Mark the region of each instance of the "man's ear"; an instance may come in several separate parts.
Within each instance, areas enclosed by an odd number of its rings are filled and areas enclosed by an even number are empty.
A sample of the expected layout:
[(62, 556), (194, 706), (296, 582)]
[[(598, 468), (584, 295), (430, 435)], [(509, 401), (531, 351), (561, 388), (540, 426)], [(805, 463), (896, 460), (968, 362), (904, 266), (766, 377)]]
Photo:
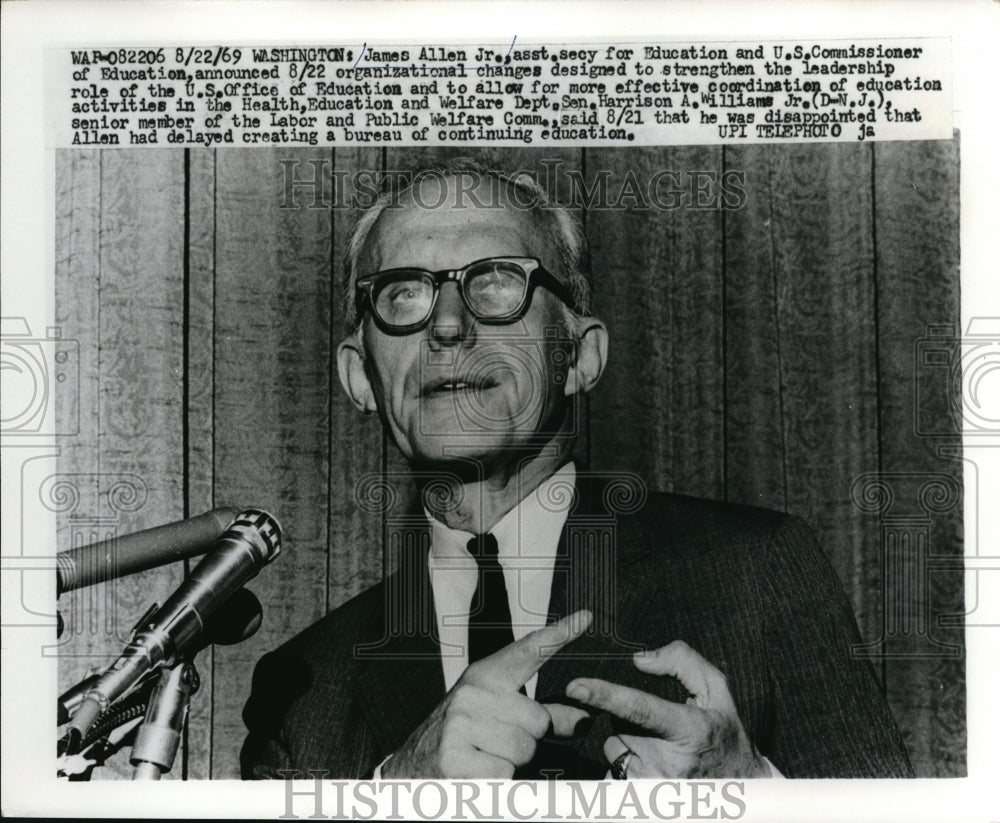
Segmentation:
[(344, 390), (357, 409), (367, 414), (377, 410), (374, 394), (365, 367), (365, 358), (360, 335), (353, 335), (340, 342), (337, 351), (339, 377)]
[(583, 330), (579, 337), (575, 361), (568, 371), (565, 386), (565, 396), (589, 392), (598, 382), (606, 365), (608, 350), (608, 333), (604, 324), (599, 319), (587, 317), (580, 320), (579, 325)]

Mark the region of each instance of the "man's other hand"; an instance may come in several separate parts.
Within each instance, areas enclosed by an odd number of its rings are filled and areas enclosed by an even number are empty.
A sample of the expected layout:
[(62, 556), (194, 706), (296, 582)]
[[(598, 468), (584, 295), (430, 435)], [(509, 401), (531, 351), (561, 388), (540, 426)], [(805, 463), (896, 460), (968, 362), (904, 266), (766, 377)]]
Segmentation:
[(675, 641), (657, 650), (634, 656), (635, 667), (646, 673), (676, 677), (691, 695), (686, 704), (675, 703), (638, 690), (596, 679), (578, 678), (569, 683), (565, 691), (569, 697), (610, 713), (650, 732), (649, 736), (624, 734), (611, 736), (605, 741), (604, 752), (610, 763), (630, 751), (634, 754), (627, 761), (627, 777), (632, 778), (668, 777), (675, 778), (717, 778), (768, 777), (770, 770), (747, 736), (723, 674), (683, 641)]
[(555, 654), (586, 631), (592, 619), (588, 611), (579, 611), (532, 633), (468, 667), (439, 705), (382, 767), (382, 776), (387, 779), (418, 778), (511, 778), (516, 767), (529, 763), (534, 754), (537, 743), (549, 730), (554, 718), (545, 707), (520, 693), (519, 689)]

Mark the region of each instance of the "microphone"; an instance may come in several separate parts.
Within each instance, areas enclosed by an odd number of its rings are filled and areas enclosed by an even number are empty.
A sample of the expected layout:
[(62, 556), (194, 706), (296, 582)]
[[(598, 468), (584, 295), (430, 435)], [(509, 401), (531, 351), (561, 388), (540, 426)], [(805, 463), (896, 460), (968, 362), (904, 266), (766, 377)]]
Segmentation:
[(151, 696), (144, 720), (140, 726), (134, 743), (130, 761), (135, 768), (133, 780), (159, 780), (162, 774), (170, 771), (178, 749), (188, 713), (190, 697), (199, 688), (199, 680), (191, 663), (184, 662), (162, 672)]
[[(262, 624), (263, 612), (259, 599), (248, 589), (241, 588), (207, 619), (202, 634), (194, 645), (193, 653), (197, 653), (211, 645), (235, 645), (254, 635)], [(100, 679), (100, 672), (94, 672), (59, 696), (57, 703), (57, 726), (61, 726), (69, 721), (85, 697)], [(137, 630), (149, 625), (148, 621), (142, 620)], [(144, 681), (143, 676), (136, 685)]]
[(240, 510), (229, 507), (221, 507), (191, 518), (61, 552), (57, 556), (57, 594), (135, 573), (205, 553), (219, 539)]
[(278, 521), (268, 513), (257, 509), (248, 509), (239, 513), (214, 547), (128, 644), (119, 658), (100, 676), (87, 693), (70, 722), (69, 747), (81, 740), (99, 715), (135, 685), (148, 672), (162, 666), (172, 666), (196, 645), (208, 617), (249, 580), (280, 554), (281, 530)]

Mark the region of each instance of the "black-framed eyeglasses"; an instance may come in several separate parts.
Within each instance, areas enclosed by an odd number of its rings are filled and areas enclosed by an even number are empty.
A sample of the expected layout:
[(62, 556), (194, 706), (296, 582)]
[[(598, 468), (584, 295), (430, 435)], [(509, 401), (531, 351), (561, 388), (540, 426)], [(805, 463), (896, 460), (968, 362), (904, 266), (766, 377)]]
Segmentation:
[(368, 303), (378, 326), (388, 334), (404, 334), (416, 332), (425, 327), (433, 313), (442, 284), (455, 281), (464, 304), (474, 317), (485, 324), (502, 324), (512, 322), (522, 317), (530, 304), (534, 287), (541, 284), (571, 307), (574, 301), (566, 286), (545, 270), (538, 259), (525, 257), (493, 257), (474, 261), (461, 269), (433, 271), (417, 268), (396, 268), (362, 276), (356, 284), (359, 309), (363, 300)]

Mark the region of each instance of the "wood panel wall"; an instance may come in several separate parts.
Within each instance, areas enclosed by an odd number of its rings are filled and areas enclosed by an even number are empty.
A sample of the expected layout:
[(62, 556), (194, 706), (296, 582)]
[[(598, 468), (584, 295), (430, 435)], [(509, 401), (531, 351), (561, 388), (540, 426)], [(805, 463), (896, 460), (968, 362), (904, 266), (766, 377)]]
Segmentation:
[[(930, 325), (958, 326), (958, 142), (883, 144), (467, 152), (506, 168), (541, 168), (542, 160), (560, 160), (560, 175), (608, 170), (613, 185), (631, 170), (640, 181), (660, 170), (744, 173), (746, 200), (739, 209), (594, 209), (583, 215), (593, 254), (597, 306), (613, 338), (609, 371), (587, 402), (578, 453), (595, 470), (633, 470), (654, 488), (784, 509), (807, 518), (817, 532), (854, 606), (865, 646), (857, 651), (873, 659), (920, 776), (951, 776), (965, 773), (965, 684), (961, 629), (938, 626), (937, 615), (963, 612), (962, 572), (928, 571), (928, 559), (962, 555), (960, 465), (937, 451), (955, 436), (927, 437), (915, 426), (917, 350)], [(57, 324), (81, 345), (80, 434), (62, 442), (60, 471), (89, 492), (60, 517), (60, 548), (179, 519), (219, 505), (259, 505), (283, 523), (286, 553), (251, 585), (266, 609), (263, 629), (242, 645), (205, 650), (198, 658), (202, 682), (174, 778), (236, 778), (243, 728), (240, 716), (255, 659), (382, 577), (382, 515), (359, 499), (358, 481), (386, 472), (404, 499), (410, 491), (403, 462), (372, 419), (359, 416), (340, 391), (333, 354), (343, 331), (342, 260), (356, 212), (330, 207), (343, 171), (410, 167), (448, 155), (448, 150), (319, 149), (283, 150), (62, 151), (57, 153)], [(63, 596), (62, 686), (115, 653), (146, 605), (167, 596), (182, 578), (177, 565)], [(290, 208), (282, 161), (294, 161), (298, 180), (319, 175), (323, 201), (300, 187)], [(949, 396), (922, 398), (923, 411), (948, 421)], [(129, 774), (127, 758), (120, 757), (101, 777)]]

